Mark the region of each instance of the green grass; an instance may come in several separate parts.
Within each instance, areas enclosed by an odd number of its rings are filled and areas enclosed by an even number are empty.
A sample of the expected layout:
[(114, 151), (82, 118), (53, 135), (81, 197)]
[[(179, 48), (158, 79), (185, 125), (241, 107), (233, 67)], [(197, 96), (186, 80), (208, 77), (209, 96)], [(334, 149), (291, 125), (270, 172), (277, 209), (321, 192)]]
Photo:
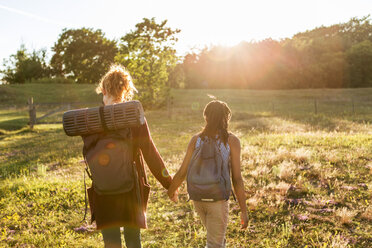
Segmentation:
[[(372, 179), (372, 89), (338, 90), (319, 90), (265, 91), (229, 90), (173, 90), (174, 102), (171, 119), (167, 110), (147, 111), (146, 115), (153, 138), (172, 175), (181, 164), (189, 138), (203, 126), (202, 109), (210, 99), (208, 93), (228, 102), (233, 112), (230, 128), (240, 138), (242, 145), (242, 173), (244, 178), (249, 212), (249, 228), (244, 232), (239, 230), (239, 205), (231, 199), (227, 241), (230, 247), (369, 247), (372, 243)], [(33, 95), (36, 103), (62, 102), (61, 93), (66, 90), (63, 101), (100, 102), (95, 95), (93, 86), (81, 85), (18, 85), (14, 86), (0, 86), (0, 92), (12, 92), (12, 94), (0, 94), (0, 103), (8, 102), (0, 112), (0, 247), (103, 247), (102, 236), (88, 222), (81, 223), (84, 211), (83, 168), (81, 150), (83, 141), (78, 137), (66, 137), (60, 124), (38, 124), (32, 132), (27, 127), (27, 109), (24, 103), (29, 95)], [(185, 183), (181, 188), (180, 203), (174, 204), (167, 199), (166, 192), (151, 175), (150, 182), (152, 188), (147, 216), (149, 229), (142, 231), (143, 247), (204, 247), (206, 233), (187, 198)], [(43, 105), (38, 107), (38, 117), (48, 111), (56, 105)], [(51, 122), (60, 120), (62, 111), (46, 120)], [(314, 114), (314, 99), (318, 99), (318, 113)], [(355, 105), (355, 114), (352, 110), (352, 98)], [(84, 97), (76, 98), (84, 92)]]
[(6, 105), (21, 105), (26, 104), (29, 97), (33, 97), (35, 103), (52, 103), (75, 102), (94, 102), (99, 100), (97, 95), (95, 94), (93, 85), (82, 85), (74, 84), (76, 85), (64, 84), (17, 84), (13, 85), (0, 85), (0, 103)]

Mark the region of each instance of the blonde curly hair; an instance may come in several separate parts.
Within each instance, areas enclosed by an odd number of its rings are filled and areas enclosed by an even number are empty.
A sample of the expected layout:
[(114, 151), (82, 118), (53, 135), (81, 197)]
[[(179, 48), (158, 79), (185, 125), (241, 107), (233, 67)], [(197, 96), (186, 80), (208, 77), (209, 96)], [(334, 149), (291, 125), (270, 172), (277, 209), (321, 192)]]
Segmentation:
[(134, 86), (132, 79), (128, 71), (121, 65), (115, 64), (110, 67), (108, 72), (102, 77), (96, 89), (97, 94), (103, 93), (103, 90), (116, 101), (121, 101), (119, 102), (127, 101), (131, 100), (134, 94), (138, 90)]

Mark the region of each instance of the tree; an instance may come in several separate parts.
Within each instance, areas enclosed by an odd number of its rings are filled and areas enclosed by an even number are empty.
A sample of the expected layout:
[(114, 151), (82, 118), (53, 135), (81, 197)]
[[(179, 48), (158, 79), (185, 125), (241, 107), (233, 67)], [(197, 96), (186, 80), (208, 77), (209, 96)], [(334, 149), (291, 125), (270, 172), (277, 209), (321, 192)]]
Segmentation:
[(359, 43), (351, 47), (348, 51), (348, 55), (350, 75), (350, 81), (351, 87), (372, 87), (372, 42), (368, 40)]
[(172, 88), (185, 88), (185, 75), (183, 65), (182, 63), (178, 63), (174, 68), (170, 68), (168, 79), (169, 86)]
[(14, 84), (18, 83), (22, 84), (32, 80), (33, 79), (37, 79), (49, 76), (50, 72), (50, 69), (46, 63), (46, 50), (44, 49), (37, 51), (34, 50), (32, 53), (28, 53), (24, 45), (21, 45), (20, 49), (18, 50), (16, 54), (11, 55), (9, 59), (4, 61), (3, 66), (4, 64), (5, 70), (0, 71), (4, 75), (2, 79), (3, 80), (10, 84)]
[(177, 39), (175, 35), (181, 31), (177, 29), (174, 30), (166, 26), (167, 20), (162, 21), (159, 25), (154, 18), (150, 19), (144, 18), (141, 23), (136, 24), (136, 28), (121, 38), (121, 41), (118, 55), (116, 57), (116, 62), (120, 63), (127, 67), (133, 78), (136, 86), (139, 91), (139, 98), (147, 107), (151, 106), (158, 107), (164, 104), (168, 97), (170, 86), (168, 82), (168, 78), (169, 74), (175, 66), (177, 61), (176, 51), (173, 47)]
[(185, 87), (188, 88), (200, 88), (201, 86), (202, 78), (199, 71), (200, 71), (198, 67), (199, 65), (198, 61), (199, 59), (197, 54), (195, 53), (189, 53), (184, 57), (183, 64), (182, 63), (185, 76)]
[(62, 76), (73, 79), (78, 83), (88, 83), (93, 84), (98, 82), (99, 80), (109, 68), (109, 67), (114, 61), (117, 50), (116, 42), (108, 39), (104, 37), (104, 33), (100, 30), (95, 30), (88, 28), (83, 28), (79, 29), (64, 29), (57, 42), (52, 49), (55, 53), (51, 60), (51, 65), (55, 76)]

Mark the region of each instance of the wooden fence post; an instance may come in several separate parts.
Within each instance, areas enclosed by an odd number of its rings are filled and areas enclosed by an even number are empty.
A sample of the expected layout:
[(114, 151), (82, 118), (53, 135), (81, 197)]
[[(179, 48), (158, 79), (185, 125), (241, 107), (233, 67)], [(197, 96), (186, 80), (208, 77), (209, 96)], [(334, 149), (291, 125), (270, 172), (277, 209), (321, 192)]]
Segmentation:
[(33, 102), (33, 97), (31, 97), (28, 99), (29, 115), (29, 119), (30, 117), (29, 124), (30, 128), (32, 131), (35, 123), (36, 125), (36, 109)]
[(314, 106), (315, 114), (317, 114), (318, 110), (317, 104), (317, 100), (315, 98), (314, 100)]
[(173, 100), (173, 96), (170, 96), (168, 99), (168, 105), (167, 103), (168, 107), (167, 105), (168, 109), (168, 118), (171, 119), (172, 117)]
[(355, 108), (354, 99), (352, 99), (352, 109), (354, 115), (355, 113)]

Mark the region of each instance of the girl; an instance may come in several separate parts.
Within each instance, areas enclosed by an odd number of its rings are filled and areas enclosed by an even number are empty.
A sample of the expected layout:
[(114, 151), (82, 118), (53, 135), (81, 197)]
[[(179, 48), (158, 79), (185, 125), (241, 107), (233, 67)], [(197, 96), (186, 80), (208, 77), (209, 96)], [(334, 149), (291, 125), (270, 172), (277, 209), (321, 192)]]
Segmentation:
[[(241, 219), (242, 229), (246, 228), (248, 224), (248, 220), (243, 180), (241, 175), (240, 160), (240, 155), (241, 149), (239, 139), (233, 134), (228, 132), (228, 123), (231, 116), (231, 112), (227, 104), (221, 101), (214, 100), (207, 104), (204, 110), (204, 117), (207, 124), (202, 131), (194, 136), (189, 143), (185, 157), (179, 170), (175, 175), (172, 183), (168, 190), (168, 194), (171, 199), (176, 202), (178, 200), (177, 195), (177, 190), (186, 177), (191, 158), (195, 149), (199, 147), (205, 138), (210, 139), (214, 139), (219, 146), (220, 151), (226, 154), (225, 159), (231, 159), (231, 164), (232, 180), (241, 211)], [(225, 237), (228, 219), (228, 201), (226, 200), (212, 202), (198, 201), (193, 201), (196, 211), (200, 217), (203, 224), (207, 230), (207, 247), (225, 247)]]
[[(92, 216), (92, 221), (96, 221), (97, 227), (102, 233), (105, 247), (121, 247), (121, 242), (120, 227), (124, 227), (124, 236), (127, 248), (137, 247), (141, 247), (140, 236), (140, 228), (147, 228), (145, 215), (150, 188), (148, 184), (143, 161), (144, 158), (150, 170), (163, 187), (168, 189), (172, 181), (164, 165), (164, 163), (151, 137), (149, 129), (146, 120), (143, 125), (131, 129), (134, 153), (134, 160), (137, 165), (137, 170), (140, 195), (141, 200), (139, 201), (137, 195), (138, 192), (134, 189), (126, 193), (111, 195), (100, 195), (95, 192), (93, 188), (88, 189), (89, 202)], [(124, 102), (130, 100), (136, 90), (129, 74), (123, 66), (115, 65), (104, 75), (99, 84), (96, 91), (103, 94), (103, 104), (106, 105)], [(92, 148), (95, 144), (104, 134), (102, 133), (83, 137), (85, 151)]]

